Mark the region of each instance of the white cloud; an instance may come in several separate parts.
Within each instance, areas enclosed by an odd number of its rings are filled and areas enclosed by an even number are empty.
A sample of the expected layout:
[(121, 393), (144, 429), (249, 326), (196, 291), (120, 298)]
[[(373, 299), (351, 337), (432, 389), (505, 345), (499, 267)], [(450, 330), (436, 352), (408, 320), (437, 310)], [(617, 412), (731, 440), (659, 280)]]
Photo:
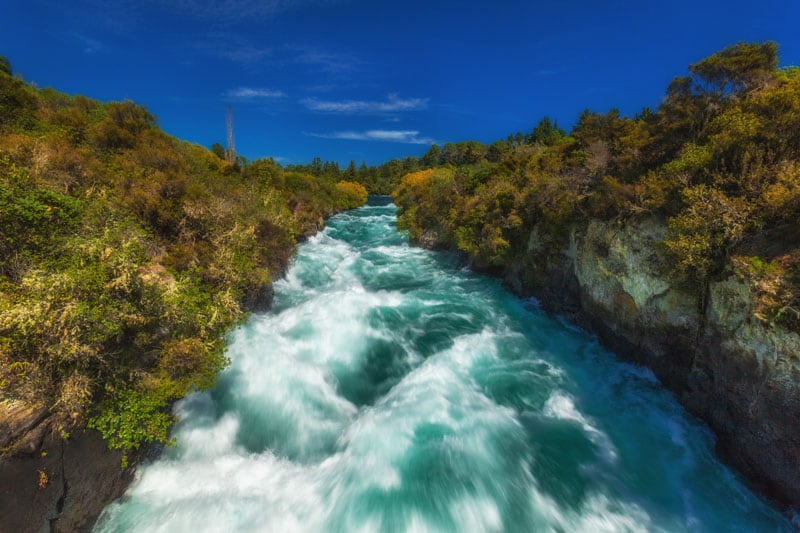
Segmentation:
[(281, 98), (287, 95), (282, 91), (264, 88), (239, 87), (239, 88), (228, 90), (225, 94), (226, 98), (241, 100), (253, 100), (260, 99)]
[(544, 77), (547, 77), (557, 75), (568, 70), (567, 66), (556, 66), (551, 68), (544, 68), (537, 71), (537, 75)]
[(308, 110), (332, 113), (351, 114), (370, 114), (420, 110), (427, 108), (428, 98), (400, 98), (394, 94), (390, 94), (385, 101), (377, 101), (355, 100), (331, 101), (322, 100), (315, 98), (307, 98), (300, 101)]
[(408, 144), (415, 144), (428, 145), (437, 142), (433, 139), (428, 137), (420, 137), (420, 132), (412, 130), (369, 130), (360, 132), (354, 131), (346, 131), (327, 133), (307, 133), (309, 136), (326, 139), (352, 140), (363, 141), (378, 141)]

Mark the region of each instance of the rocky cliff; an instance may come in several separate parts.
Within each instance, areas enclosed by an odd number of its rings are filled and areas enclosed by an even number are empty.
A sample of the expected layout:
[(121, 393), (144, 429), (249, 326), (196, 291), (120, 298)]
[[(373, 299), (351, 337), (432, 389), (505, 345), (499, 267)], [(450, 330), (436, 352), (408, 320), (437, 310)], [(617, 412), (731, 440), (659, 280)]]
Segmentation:
[(716, 433), (718, 449), (722, 456), (747, 476), (763, 492), (785, 504), (800, 508), (800, 335), (758, 319), (755, 310), (755, 288), (749, 280), (732, 270), (725, 279), (713, 282), (703, 289), (693, 290), (677, 285), (663, 270), (657, 251), (666, 231), (666, 225), (655, 218), (628, 225), (596, 221), (572, 230), (569, 245), (543, 265), (540, 258), (546, 254), (534, 228), (529, 241), (527, 259), (511, 266), (506, 280), (515, 291), (536, 295), (549, 310), (565, 314), (597, 334), (601, 341), (624, 358), (648, 366), (691, 412), (706, 421)]

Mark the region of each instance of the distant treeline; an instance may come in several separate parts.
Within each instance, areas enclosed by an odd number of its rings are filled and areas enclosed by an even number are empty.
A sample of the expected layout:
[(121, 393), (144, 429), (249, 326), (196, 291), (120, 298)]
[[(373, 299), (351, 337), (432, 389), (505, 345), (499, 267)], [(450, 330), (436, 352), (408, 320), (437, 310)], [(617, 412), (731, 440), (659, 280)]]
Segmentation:
[[(460, 166), (477, 164), (483, 161), (499, 162), (516, 148), (523, 145), (548, 144), (567, 134), (546, 116), (527, 134), (519, 132), (508, 136), (506, 140), (498, 140), (488, 145), (472, 140), (454, 143), (448, 142), (441, 146), (434, 143), (423, 156), (394, 159), (376, 166), (368, 166), (364, 161), (358, 166), (353, 159), (344, 170), (334, 161), (323, 161), (318, 157), (313, 159), (311, 163), (304, 165), (286, 165), (284, 170), (300, 172), (331, 179), (353, 181), (363, 184), (370, 193), (379, 194), (391, 194), (405, 174), (444, 165)], [(224, 150), (221, 145), (215, 145), (220, 156), (224, 158)]]

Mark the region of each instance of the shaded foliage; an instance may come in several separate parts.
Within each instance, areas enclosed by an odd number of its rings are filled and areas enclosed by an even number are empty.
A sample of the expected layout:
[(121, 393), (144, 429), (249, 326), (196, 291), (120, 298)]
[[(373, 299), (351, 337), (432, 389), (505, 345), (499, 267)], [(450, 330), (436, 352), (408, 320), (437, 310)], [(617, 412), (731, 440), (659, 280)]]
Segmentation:
[(6, 56), (0, 56), (0, 73), (7, 74), (8, 76), (12, 75), (12, 68), (10, 62)]

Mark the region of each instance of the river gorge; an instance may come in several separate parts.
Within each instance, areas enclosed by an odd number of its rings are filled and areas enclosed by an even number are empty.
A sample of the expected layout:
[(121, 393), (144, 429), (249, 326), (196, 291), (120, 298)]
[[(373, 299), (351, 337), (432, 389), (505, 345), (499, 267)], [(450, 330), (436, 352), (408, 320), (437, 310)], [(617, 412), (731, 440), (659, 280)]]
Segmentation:
[(468, 271), (456, 255), (413, 247), (396, 228), (395, 206), (382, 201), (330, 218), (325, 229), (301, 245), (286, 278), (275, 283), (273, 310), (255, 315), (230, 334), (229, 365), (212, 391), (190, 395), (176, 404), (175, 447), (168, 448), (158, 460), (140, 467), (135, 481), (123, 497), (105, 509), (95, 531), (454, 531), (791, 531), (785, 517), (747, 489), (742, 479), (714, 456), (714, 436), (705, 425), (687, 413), (649, 370), (619, 361), (587, 333), (540, 310), (535, 300), (521, 300), (506, 291), (498, 280)]

